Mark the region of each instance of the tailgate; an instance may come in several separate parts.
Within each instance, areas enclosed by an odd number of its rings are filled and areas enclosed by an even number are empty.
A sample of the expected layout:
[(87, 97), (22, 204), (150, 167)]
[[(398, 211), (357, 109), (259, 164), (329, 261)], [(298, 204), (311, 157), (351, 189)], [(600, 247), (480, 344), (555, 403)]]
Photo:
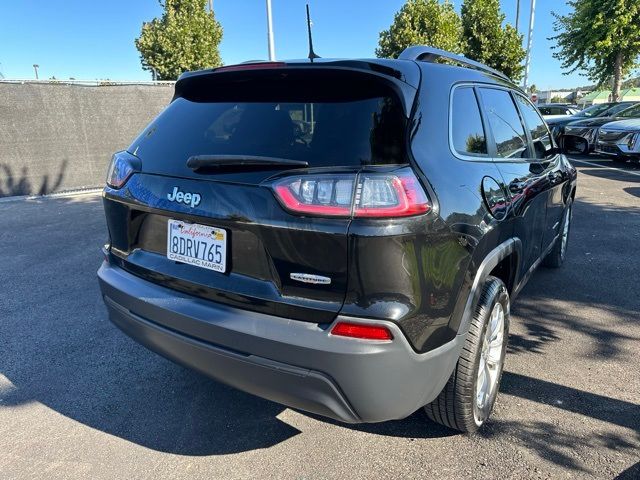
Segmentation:
[[(137, 173), (122, 191), (105, 190), (105, 209), (111, 237), (112, 252), (122, 267), (134, 274), (171, 288), (234, 306), (276, 315), (317, 322), (330, 322), (341, 307), (346, 289), (347, 235), (349, 218), (334, 219), (291, 216), (283, 210), (269, 189), (257, 186), (198, 181)], [(168, 234), (167, 222), (172, 219), (224, 229), (227, 233), (226, 271), (221, 273), (168, 259), (166, 255)], [(200, 192), (201, 202), (196, 208), (171, 202), (166, 197), (177, 187), (184, 192)], [(290, 275), (297, 273), (318, 275), (332, 279), (330, 284), (311, 284), (293, 280)]]
[[(285, 317), (320, 323), (331, 322), (342, 306), (347, 288), (348, 234), (351, 215), (334, 215), (353, 199), (345, 193), (354, 185), (353, 179), (362, 169), (406, 164), (407, 93), (416, 90), (384, 75), (341, 68), (305, 67), (208, 74), (196, 81), (190, 77), (177, 83), (175, 99), (135, 140), (126, 153), (140, 164), (122, 189), (106, 187), (104, 196), (113, 260), (132, 273), (168, 287), (225, 304)], [(225, 262), (216, 265), (221, 271), (167, 258), (168, 244), (175, 235), (169, 229), (175, 219), (175, 228), (201, 232), (218, 232), (221, 252), (225, 252)], [(290, 211), (276, 196), (272, 180), (294, 175), (314, 175), (320, 171), (318, 178), (288, 185), (315, 206), (311, 214)], [(216, 161), (226, 156), (232, 160), (244, 156), (293, 161), (296, 165), (219, 163), (194, 168), (188, 159), (214, 157)], [(321, 215), (325, 206), (335, 214)]]

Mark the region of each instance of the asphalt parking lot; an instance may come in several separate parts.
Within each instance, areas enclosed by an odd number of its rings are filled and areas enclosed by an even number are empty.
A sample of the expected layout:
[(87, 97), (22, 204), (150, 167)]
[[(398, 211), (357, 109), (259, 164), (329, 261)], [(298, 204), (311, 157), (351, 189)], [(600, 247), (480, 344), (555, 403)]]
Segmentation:
[(539, 270), (515, 302), (506, 371), (492, 423), (479, 435), (461, 436), (429, 422), (422, 411), (405, 420), (373, 425), (347, 426), (286, 408), (227, 387), (163, 359), (130, 340), (109, 322), (100, 296), (95, 273), (101, 261), (99, 247), (107, 237), (99, 195), (87, 195), (0, 201), (0, 478), (525, 478), (640, 478), (640, 167), (585, 157), (574, 163), (581, 171), (567, 262), (561, 270)]

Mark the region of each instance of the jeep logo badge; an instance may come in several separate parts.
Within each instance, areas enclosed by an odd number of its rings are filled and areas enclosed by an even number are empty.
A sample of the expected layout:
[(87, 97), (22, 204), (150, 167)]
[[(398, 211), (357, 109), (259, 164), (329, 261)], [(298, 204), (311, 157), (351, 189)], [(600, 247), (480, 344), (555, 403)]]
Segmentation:
[(180, 191), (178, 187), (174, 185), (172, 193), (167, 194), (167, 198), (169, 201), (181, 203), (191, 206), (193, 208), (197, 206), (201, 201), (201, 195), (197, 193), (185, 192)]

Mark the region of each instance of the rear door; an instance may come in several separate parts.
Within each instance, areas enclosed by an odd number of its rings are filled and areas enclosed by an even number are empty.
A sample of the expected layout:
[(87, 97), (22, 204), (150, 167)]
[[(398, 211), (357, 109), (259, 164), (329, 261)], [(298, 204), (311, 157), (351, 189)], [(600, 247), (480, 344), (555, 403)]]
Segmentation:
[(480, 87), (480, 91), (484, 114), (487, 120), (494, 144), (495, 155), (494, 159), (503, 179), (505, 188), (510, 194), (508, 220), (512, 223), (514, 235), (521, 240), (523, 253), (519, 272), (527, 272), (541, 254), (546, 221), (546, 212), (549, 195), (547, 169), (536, 160), (532, 160), (532, 147), (521, 117), (510, 91), (506, 89), (493, 87)]
[[(142, 167), (121, 190), (105, 189), (105, 205), (115, 261), (132, 273), (165, 286), (230, 305), (296, 319), (318, 322), (330, 322), (343, 304), (346, 289), (351, 196), (355, 175), (364, 167), (406, 164), (405, 133), (409, 108), (399, 90), (409, 88), (394, 78), (350, 69), (285, 67), (211, 74), (195, 82), (189, 78), (177, 84), (175, 99), (136, 139), (127, 150), (141, 160)], [(168, 258), (174, 228), (193, 236), (212, 234), (223, 246), (213, 250), (212, 261), (225, 254), (224, 266), (217, 262), (220, 271)], [(287, 177), (302, 201), (312, 203), (320, 215), (294, 213), (284, 207), (275, 187)], [(186, 163), (193, 158), (204, 159), (204, 167), (194, 168)], [(195, 248), (178, 253), (196, 254)]]
[(543, 252), (549, 247), (559, 232), (562, 214), (564, 210), (563, 186), (568, 179), (559, 154), (552, 155), (548, 154), (553, 147), (553, 142), (547, 125), (530, 102), (521, 95), (514, 93), (514, 98), (524, 120), (533, 148), (529, 150), (530, 154), (529, 161), (531, 165), (538, 165), (542, 172), (546, 174), (546, 187), (549, 191), (548, 195), (547, 210), (542, 245)]

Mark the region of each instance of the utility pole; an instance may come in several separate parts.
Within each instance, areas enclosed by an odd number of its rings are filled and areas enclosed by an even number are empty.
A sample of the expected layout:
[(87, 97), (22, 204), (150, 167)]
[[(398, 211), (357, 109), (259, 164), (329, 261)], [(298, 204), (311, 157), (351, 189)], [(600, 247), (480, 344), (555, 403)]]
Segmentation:
[(528, 79), (530, 64), (530, 56), (532, 45), (533, 30), (534, 26), (535, 6), (535, 0), (531, 0), (529, 26), (527, 46), (525, 61), (524, 84), (523, 84), (525, 92), (528, 84)]
[(39, 79), (38, 75), (38, 71), (39, 65), (37, 64), (33, 64), (33, 66), (35, 73), (35, 79), (37, 80)]
[(519, 24), (520, 6), (520, 0), (516, 0), (517, 5), (516, 6), (516, 12), (515, 25), (516, 33), (518, 33), (519, 29)]
[(266, 0), (267, 15), (268, 39), (268, 47), (269, 61), (275, 61), (275, 50), (273, 36), (272, 14), (271, 5), (271, 0)]

